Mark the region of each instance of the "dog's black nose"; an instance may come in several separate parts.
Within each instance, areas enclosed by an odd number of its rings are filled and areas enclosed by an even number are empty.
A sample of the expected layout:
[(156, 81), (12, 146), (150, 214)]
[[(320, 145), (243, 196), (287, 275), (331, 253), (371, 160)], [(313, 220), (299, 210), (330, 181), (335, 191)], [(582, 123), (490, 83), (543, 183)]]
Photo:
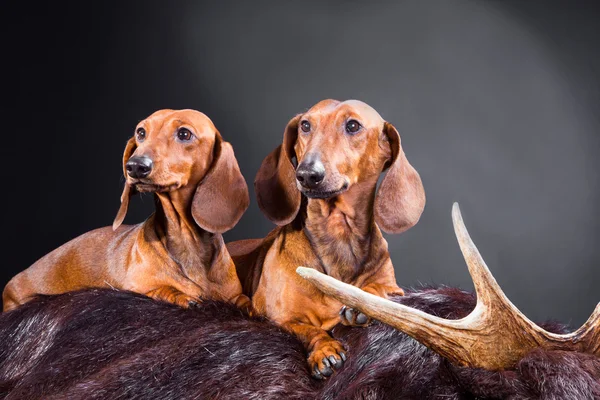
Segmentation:
[(300, 163), (296, 171), (296, 177), (298, 181), (304, 187), (308, 189), (314, 189), (318, 187), (324, 179), (325, 175), (325, 169), (323, 164), (318, 160), (314, 160), (312, 161), (304, 162)]
[(144, 178), (148, 176), (152, 170), (153, 164), (152, 160), (148, 157), (144, 156), (134, 156), (129, 159), (126, 164), (126, 168), (128, 175), (132, 178), (137, 179)]

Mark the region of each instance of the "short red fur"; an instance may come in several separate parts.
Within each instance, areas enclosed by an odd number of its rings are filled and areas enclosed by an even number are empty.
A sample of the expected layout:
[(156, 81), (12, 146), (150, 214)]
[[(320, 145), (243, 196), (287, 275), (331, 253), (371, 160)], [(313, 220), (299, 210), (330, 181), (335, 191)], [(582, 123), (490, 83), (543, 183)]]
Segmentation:
[[(259, 206), (269, 219), (279, 226), (265, 238), (234, 242), (227, 244), (247, 293), (251, 296), (256, 313), (266, 316), (294, 334), (303, 342), (309, 354), (308, 361), (313, 376), (321, 378), (331, 375), (334, 369), (341, 367), (346, 356), (343, 345), (326, 333), (339, 322), (349, 325), (366, 325), (369, 321), (364, 314), (343, 307), (340, 302), (325, 295), (295, 273), (298, 266), (309, 267), (381, 297), (404, 293), (397, 285), (386, 242), (379, 228), (389, 233), (401, 233), (416, 224), (425, 206), (425, 194), (419, 175), (407, 160), (402, 149), (398, 132), (390, 123), (384, 121), (374, 109), (362, 102), (326, 100), (317, 104), (307, 112), (293, 118), (286, 127), (282, 144), (265, 158), (254, 182)], [(325, 174), (318, 191), (306, 190), (296, 178), (297, 168), (304, 161), (318, 159), (323, 166)], [(349, 120), (357, 122), (361, 129), (351, 135), (344, 129)], [(387, 171), (378, 190), (377, 183), (382, 171)]]
[[(250, 307), (250, 301), (244, 294), (233, 263), (220, 233), (232, 229), (249, 205), (248, 189), (237, 163), (231, 145), (223, 140), (210, 119), (196, 110), (159, 110), (138, 124), (136, 132), (143, 128), (146, 132), (143, 141), (137, 134), (128, 141), (123, 158), (124, 173), (127, 179), (119, 212), (112, 227), (101, 228), (82, 235), (53, 251), (13, 278), (3, 291), (3, 310), (8, 311), (27, 301), (37, 294), (56, 294), (87, 287), (109, 287), (137, 292), (185, 307), (207, 298), (232, 302), (241, 307)], [(130, 196), (136, 192), (154, 192), (156, 201), (156, 212), (143, 223), (132, 226), (120, 226), (127, 211)], [(153, 161), (152, 172), (142, 179), (135, 179), (128, 175), (125, 165), (132, 156), (145, 157)], [(178, 132), (183, 129), (192, 133), (189, 140), (178, 140)]]

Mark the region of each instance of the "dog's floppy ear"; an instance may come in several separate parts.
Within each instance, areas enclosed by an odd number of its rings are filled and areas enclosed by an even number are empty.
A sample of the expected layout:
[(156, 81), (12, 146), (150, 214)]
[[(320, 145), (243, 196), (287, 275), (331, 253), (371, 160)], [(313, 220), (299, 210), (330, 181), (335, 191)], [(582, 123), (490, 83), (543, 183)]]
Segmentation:
[(249, 206), (249, 195), (247, 185), (241, 173), (231, 145), (223, 140), (217, 131), (213, 152), (213, 160), (210, 168), (198, 185), (192, 203), (192, 215), (197, 224), (206, 231), (214, 233), (224, 233), (235, 226)]
[(254, 181), (255, 190), (259, 207), (269, 220), (280, 226), (285, 225), (294, 220), (299, 210), (301, 202), (301, 195), (296, 186), (295, 168), (292, 162), (294, 155), (294, 147), (297, 136), (298, 122), (301, 115), (297, 116), (290, 120), (284, 133), (283, 143), (279, 146), (264, 159)]
[[(135, 194), (135, 188), (132, 188), (126, 181), (124, 187), (121, 197), (121, 205), (112, 226), (113, 230), (116, 230), (122, 223), (126, 215), (128, 209), (129, 201), (130, 197)], [(125, 177), (127, 177), (126, 164), (129, 159), (137, 147), (135, 138), (131, 138), (127, 143), (123, 156), (123, 172)]]
[(409, 229), (417, 223), (423, 211), (425, 204), (425, 193), (420, 176), (408, 161), (401, 146), (400, 136), (392, 124), (384, 122), (383, 132), (388, 138), (391, 150), (391, 158), (388, 170), (378, 190), (375, 202), (375, 220), (384, 232), (391, 233), (401, 233)]

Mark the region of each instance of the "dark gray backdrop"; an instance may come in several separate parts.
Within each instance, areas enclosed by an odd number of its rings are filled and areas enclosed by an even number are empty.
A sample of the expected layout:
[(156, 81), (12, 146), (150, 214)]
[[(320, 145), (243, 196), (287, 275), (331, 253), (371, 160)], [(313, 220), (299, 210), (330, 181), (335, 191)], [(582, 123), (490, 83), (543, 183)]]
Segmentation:
[[(122, 182), (120, 161), (123, 148), (137, 122), (159, 108), (196, 108), (208, 114), (226, 139), (233, 144), (240, 166), (250, 186), (263, 157), (280, 142), (288, 118), (325, 98), (365, 100), (400, 130), (406, 155), (423, 177), (428, 202), (420, 224), (403, 235), (387, 237), (401, 287), (433, 282), (472, 288), (453, 233), (450, 215), (452, 202), (459, 201), (469, 230), (501, 286), (518, 307), (533, 319), (553, 318), (579, 326), (600, 299), (599, 238), (600, 92), (598, 7), (592, 2), (483, 2), (456, 0), (444, 1), (351, 2), (142, 2), (37, 6), (4, 2), (0, 7), (3, 50), (1, 168), (3, 175), (2, 283), (52, 249), (83, 232), (111, 223), (118, 206)], [(273, 227), (259, 212), (252, 191), (252, 204), (238, 226), (225, 237), (229, 240), (263, 236)], [(150, 197), (136, 199), (127, 218), (128, 223), (140, 222), (153, 210)]]

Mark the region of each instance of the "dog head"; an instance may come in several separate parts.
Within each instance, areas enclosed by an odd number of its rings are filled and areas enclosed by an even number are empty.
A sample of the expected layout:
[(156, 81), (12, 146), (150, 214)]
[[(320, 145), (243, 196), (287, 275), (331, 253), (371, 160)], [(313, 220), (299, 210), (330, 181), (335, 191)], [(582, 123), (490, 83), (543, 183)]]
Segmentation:
[(284, 225), (296, 218), (301, 202), (301, 195), (314, 199), (330, 199), (366, 182), (371, 182), (374, 188), (380, 173), (387, 172), (377, 192), (374, 207), (375, 220), (382, 229), (389, 233), (400, 233), (412, 227), (419, 219), (425, 205), (425, 195), (420, 176), (405, 157), (398, 132), (390, 123), (384, 121), (375, 110), (363, 102), (352, 100), (341, 102), (333, 100), (323, 100), (304, 113), (296, 116), (287, 124), (282, 145), (265, 158), (257, 175), (255, 183), (259, 206), (271, 221), (279, 225)]
[(248, 189), (235, 158), (231, 145), (223, 140), (211, 120), (204, 114), (194, 110), (161, 110), (154, 113), (139, 123), (135, 129), (134, 136), (128, 141), (123, 157), (123, 171), (127, 181), (121, 198), (121, 207), (113, 224), (113, 230), (120, 226), (126, 214), (130, 196), (136, 192), (167, 192), (193, 190), (192, 215), (198, 225), (209, 232), (221, 233), (230, 229), (237, 223), (249, 205)]

